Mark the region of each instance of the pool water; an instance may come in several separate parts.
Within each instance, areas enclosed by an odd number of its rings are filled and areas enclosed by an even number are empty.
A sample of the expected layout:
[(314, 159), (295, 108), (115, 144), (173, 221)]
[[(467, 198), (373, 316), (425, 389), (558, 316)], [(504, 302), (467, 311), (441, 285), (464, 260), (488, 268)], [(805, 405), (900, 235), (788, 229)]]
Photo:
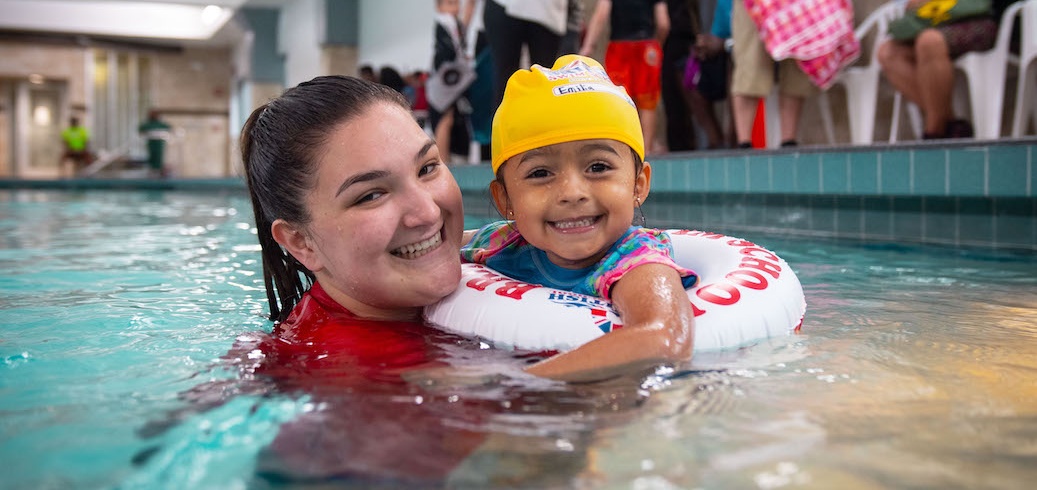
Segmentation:
[[(1029, 488), (1037, 478), (1037, 261), (1029, 256), (943, 249), (816, 242), (765, 236), (745, 236), (783, 256), (804, 284), (808, 308), (802, 332), (733, 351), (696, 355), (693, 369), (575, 386), (523, 376), (524, 358), (471, 341), (439, 340), (446, 369), (403, 385), (337, 388), (316, 377), (312, 389), (271, 385), (221, 357), (271, 330), (248, 197), (236, 192), (106, 191), (24, 191), (0, 191), (0, 459), (5, 465), (0, 488), (388, 488), (444, 485), (453, 488)], [(384, 477), (329, 476), (324, 470), (348, 459), (388, 471)], [(424, 469), (451, 466), (447, 480), (412, 478)], [(335, 442), (358, 439), (379, 447), (409, 450), (379, 452)]]

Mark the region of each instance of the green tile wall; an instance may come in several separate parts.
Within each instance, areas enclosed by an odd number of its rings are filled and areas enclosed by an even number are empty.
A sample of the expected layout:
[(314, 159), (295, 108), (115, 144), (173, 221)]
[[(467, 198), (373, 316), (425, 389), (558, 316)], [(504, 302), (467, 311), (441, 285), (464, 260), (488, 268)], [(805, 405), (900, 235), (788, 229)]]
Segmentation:
[[(989, 247), (1037, 254), (1037, 137), (980, 144), (972, 141), (842, 148), (803, 148), (794, 150), (705, 152), (673, 154), (648, 159), (653, 165), (652, 193), (644, 207), (651, 226), (700, 228), (729, 233), (749, 231), (887, 242), (926, 243), (964, 247)], [(493, 175), (487, 165), (453, 167), (453, 172), (466, 195), (466, 211), (477, 215), (492, 210), (484, 189)]]
[[(928, 243), (964, 247), (989, 247), (1037, 254), (1037, 137), (984, 143), (965, 142), (907, 145), (879, 145), (851, 148), (804, 148), (795, 150), (706, 152), (675, 154), (650, 158), (653, 166), (652, 193), (644, 207), (650, 226), (696, 228), (734, 234), (746, 231), (902, 243)], [(224, 189), (242, 193), (244, 186), (240, 178), (202, 180), (198, 179), (90, 179), (40, 180), (0, 179), (0, 189), (22, 188), (83, 189), (167, 189), (207, 191)], [(451, 167), (463, 194), (466, 213), (476, 217), (498, 217), (486, 189), (493, 176), (489, 164)]]

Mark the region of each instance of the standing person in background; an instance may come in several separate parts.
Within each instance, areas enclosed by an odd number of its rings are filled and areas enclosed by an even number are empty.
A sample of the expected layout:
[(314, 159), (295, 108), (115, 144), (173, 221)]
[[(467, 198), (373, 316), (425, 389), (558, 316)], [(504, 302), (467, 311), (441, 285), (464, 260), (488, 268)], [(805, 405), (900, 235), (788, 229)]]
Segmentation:
[(767, 96), (776, 83), (779, 89), (779, 113), (781, 132), (781, 147), (797, 147), (798, 126), (804, 101), (807, 97), (816, 93), (816, 88), (794, 59), (786, 59), (776, 62), (767, 51), (755, 24), (747, 11), (744, 1), (734, 0), (732, 8), (731, 23), (734, 42), (731, 92), (737, 142), (739, 148), (752, 148), (752, 130), (759, 100)]
[(568, 0), (567, 11), (566, 31), (560, 44), (558, 56), (577, 53), (582, 45), (582, 37), (585, 29), (584, 16), (584, 4), (583, 0)]
[(484, 21), (487, 39), (494, 63), (494, 83), (495, 101), (492, 113), (502, 101), (506, 85), (511, 75), (522, 67), (522, 47), (528, 48), (529, 64), (539, 64), (549, 67), (557, 57), (567, 28), (568, 0), (485, 0)]
[(383, 66), (379, 71), (378, 82), (391, 88), (402, 94), (406, 95), (407, 82), (399, 72), (394, 68), (390, 66)]
[(378, 76), (375, 72), (373, 66), (366, 64), (359, 67), (358, 74), (360, 78), (370, 82), (378, 83)]
[(160, 176), (164, 177), (167, 175), (164, 165), (164, 151), (171, 127), (166, 123), (160, 119), (159, 114), (155, 109), (148, 112), (148, 119), (139, 125), (138, 132), (146, 138), (147, 152), (147, 161), (149, 172), (152, 176)]
[(666, 127), (665, 141), (668, 151), (687, 151), (696, 149), (695, 132), (690, 113), (689, 106), (685, 101), (683, 86), (684, 74), (688, 63), (698, 61), (693, 59), (695, 38), (699, 30), (698, 16), (699, 0), (667, 0), (668, 14), (671, 21), (671, 29), (663, 45), (663, 62), (661, 70), (661, 95), (664, 108)]
[(670, 26), (667, 4), (662, 0), (599, 0), (588, 24), (587, 32), (580, 54), (584, 56), (591, 56), (606, 21), (611, 25), (610, 37), (605, 56), (605, 68), (614, 83), (625, 88), (637, 107), (644, 136), (647, 154), (655, 153), (656, 109), (661, 95), (662, 43), (669, 34)]
[(464, 92), (474, 80), (474, 65), (466, 50), (466, 27), (471, 15), (475, 0), (468, 0), (464, 15), (460, 17), (461, 9), (460, 0), (436, 0), (436, 9), (432, 69), (428, 83), (429, 121), (438, 147), (446, 162), (451, 163), (451, 154), (467, 154), (470, 139), (467, 118), (471, 106), (464, 98)]
[(496, 108), (494, 88), (494, 65), (483, 20), (486, 0), (469, 0), (473, 6), (470, 23), (466, 27), (466, 49), (474, 64), (476, 78), (465, 92), (465, 97), (472, 107), (468, 118), (471, 141), (477, 144), (479, 149), (476, 155), (470, 155), (469, 163), (477, 163), (470, 158), (477, 156), (479, 161), (490, 160), (491, 127), (493, 115)]
[(695, 120), (706, 134), (708, 149), (728, 148), (733, 145), (732, 139), (734, 134), (733, 120), (723, 129), (715, 111), (714, 103), (727, 100), (729, 91), (731, 70), (730, 50), (733, 46), (731, 30), (731, 18), (732, 0), (718, 0), (714, 8), (710, 31), (706, 33), (701, 32), (696, 36), (694, 54), (699, 64), (699, 73), (697, 82), (692, 88), (685, 87), (686, 99)]
[(65, 171), (66, 161), (71, 163), (71, 171), (66, 175), (73, 177), (84, 168), (91, 163), (92, 159), (89, 149), (89, 143), (90, 135), (88, 130), (81, 125), (78, 117), (72, 116), (69, 121), (69, 127), (62, 131), (61, 136), (63, 143), (63, 149), (61, 158), (59, 162), (59, 171), (65, 176)]
[(429, 107), (426, 95), (425, 83), (428, 75), (426, 71), (416, 70), (407, 78), (408, 88), (405, 93), (411, 105), (412, 111), (418, 123), (422, 128), (426, 127), (428, 120)]

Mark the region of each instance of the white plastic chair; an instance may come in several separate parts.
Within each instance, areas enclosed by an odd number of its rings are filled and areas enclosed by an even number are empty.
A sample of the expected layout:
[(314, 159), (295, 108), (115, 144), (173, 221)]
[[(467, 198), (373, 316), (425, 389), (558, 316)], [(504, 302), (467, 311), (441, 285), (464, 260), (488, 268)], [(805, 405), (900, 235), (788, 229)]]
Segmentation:
[[(866, 65), (847, 67), (837, 76), (832, 85), (843, 84), (847, 94), (847, 111), (852, 144), (869, 144), (873, 142), (878, 88), (881, 76), (881, 68), (877, 60), (878, 47), (885, 40), (889, 22), (904, 14), (904, 2), (893, 0), (881, 6), (866, 17), (856, 29), (855, 34), (858, 40), (862, 40), (873, 31), (874, 37), (870, 52), (870, 57)], [(827, 133), (831, 134), (831, 114), (827, 91), (820, 93), (819, 103)]]
[(972, 118), (976, 139), (995, 139), (1001, 136), (1001, 123), (1004, 104), (1005, 81), (1008, 62), (1009, 46), (1015, 18), (1026, 2), (1017, 2), (1010, 5), (1001, 17), (997, 39), (994, 47), (988, 51), (967, 53), (955, 60), (955, 66), (965, 74), (967, 79)]
[[(1009, 46), (1015, 18), (1019, 13), (1023, 6), (1035, 0), (1012, 3), (1003, 13), (994, 47), (986, 51), (965, 53), (955, 61), (954, 66), (963, 73), (967, 85), (969, 104), (976, 139), (998, 139), (1001, 134), (1001, 122), (1004, 106), (1004, 98), (1007, 66), (1009, 62)], [(903, 100), (899, 92), (894, 97), (893, 123), (891, 129), (890, 142), (895, 141), (898, 126), (900, 109)], [(917, 137), (921, 134), (921, 120), (917, 108), (908, 106), (914, 132)]]
[(900, 116), (901, 107), (904, 107), (909, 117), (909, 126), (916, 139), (922, 137), (923, 133), (923, 127), (921, 112), (916, 104), (909, 102), (904, 102), (900, 91), (895, 91), (893, 99), (893, 107), (891, 119), (891, 126), (889, 136), (889, 142), (894, 143), (898, 140)]
[(1018, 57), (1010, 56), (1010, 61), (1017, 65), (1019, 70), (1016, 94), (1016, 104), (1013, 118), (1012, 137), (1022, 137), (1027, 116), (1032, 117), (1033, 124), (1037, 130), (1037, 96), (1035, 88), (1037, 84), (1037, 65), (1030, 67), (1031, 63), (1037, 58), (1037, 0), (1026, 0), (1021, 6), (1021, 19), (1020, 52)]

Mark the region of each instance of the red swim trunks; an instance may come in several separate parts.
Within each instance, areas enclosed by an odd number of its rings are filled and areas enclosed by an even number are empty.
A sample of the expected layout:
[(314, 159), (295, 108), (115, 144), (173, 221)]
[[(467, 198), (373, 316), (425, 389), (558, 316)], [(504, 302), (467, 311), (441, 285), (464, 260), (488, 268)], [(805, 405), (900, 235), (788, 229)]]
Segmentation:
[(624, 87), (639, 109), (651, 110), (657, 107), (661, 92), (660, 81), (662, 58), (661, 47), (655, 39), (650, 40), (612, 41), (608, 44), (605, 57), (605, 68), (613, 83)]

